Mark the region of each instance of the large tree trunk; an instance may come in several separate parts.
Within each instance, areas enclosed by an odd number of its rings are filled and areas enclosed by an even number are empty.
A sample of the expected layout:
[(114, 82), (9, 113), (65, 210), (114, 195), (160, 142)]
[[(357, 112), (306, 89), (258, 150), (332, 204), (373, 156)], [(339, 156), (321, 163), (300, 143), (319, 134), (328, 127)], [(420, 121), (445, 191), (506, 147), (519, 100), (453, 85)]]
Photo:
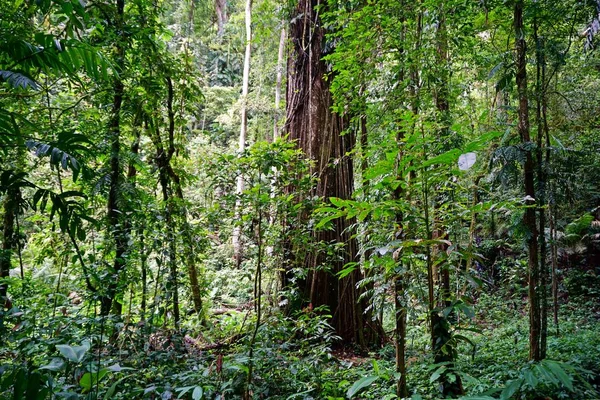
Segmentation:
[(523, 222), (527, 229), (529, 305), (529, 360), (539, 360), (541, 356), (540, 351), (540, 308), (537, 290), (539, 278), (538, 251), (538, 234), (536, 221), (534, 175), (534, 164), (531, 149), (531, 142), (529, 128), (529, 118), (527, 84), (526, 59), (527, 52), (523, 19), (523, 0), (517, 0), (514, 5), (515, 56), (516, 78), (519, 102), (518, 113), (518, 131), (525, 149), (524, 177), (525, 199), (526, 207)]
[[(313, 193), (322, 198), (336, 197), (344, 199), (350, 198), (353, 190), (353, 174), (352, 159), (347, 154), (354, 146), (354, 134), (340, 135), (346, 127), (346, 118), (331, 112), (332, 100), (328, 80), (324, 78), (328, 67), (322, 59), (325, 39), (325, 31), (315, 9), (319, 1), (299, 0), (295, 13), (295, 22), (291, 25), (292, 53), (288, 61), (287, 104), (286, 130), (289, 135), (314, 163), (313, 172), (320, 178)], [(357, 302), (361, 291), (355, 284), (363, 278), (359, 268), (341, 280), (335, 276), (347, 263), (357, 261), (357, 245), (349, 227), (354, 222), (341, 219), (334, 221), (334, 229), (314, 234), (314, 240), (333, 245), (343, 243), (342, 255), (329, 264), (331, 268), (327, 271), (320, 268), (325, 262), (326, 254), (319, 250), (307, 255), (303, 265), (310, 271), (299, 287), (312, 307), (327, 306), (333, 316), (331, 323), (340, 337), (345, 341), (365, 345), (377, 339), (374, 328), (368, 316), (363, 315), (364, 305)]]

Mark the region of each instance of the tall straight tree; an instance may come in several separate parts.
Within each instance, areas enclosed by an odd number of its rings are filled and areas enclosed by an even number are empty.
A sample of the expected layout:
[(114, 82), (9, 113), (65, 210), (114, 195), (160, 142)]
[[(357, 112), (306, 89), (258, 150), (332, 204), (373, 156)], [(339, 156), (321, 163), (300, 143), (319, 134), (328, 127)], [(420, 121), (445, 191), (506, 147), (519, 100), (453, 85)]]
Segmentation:
[(518, 95), (518, 130), (525, 154), (525, 160), (523, 168), (524, 176), (525, 202), (526, 206), (523, 219), (523, 223), (527, 230), (528, 264), (529, 323), (529, 360), (541, 360), (540, 343), (541, 324), (540, 315), (540, 306), (538, 296), (539, 273), (538, 256), (538, 235), (536, 219), (534, 176), (535, 172), (532, 151), (533, 144), (530, 137), (528, 89), (527, 88), (527, 49), (523, 16), (524, 0), (515, 0), (514, 9), (515, 56), (516, 80)]
[(282, 26), (280, 34), (280, 38), (278, 50), (278, 55), (276, 69), (277, 67), (276, 76), (275, 99), (274, 121), (273, 136), (273, 140), (278, 139), (280, 135), (279, 130), (279, 119), (281, 96), (281, 89), (283, 78), (283, 66), (285, 46), (287, 35), (285, 23), (286, 22), (282, 21)]
[[(353, 189), (353, 162), (347, 153), (354, 148), (354, 136), (350, 133), (342, 135), (348, 124), (345, 117), (332, 112), (331, 107), (333, 103), (327, 76), (328, 65), (323, 59), (327, 34), (316, 8), (327, 8), (327, 4), (317, 0), (299, 0), (295, 9), (290, 34), (292, 45), (291, 53), (288, 59), (288, 74), (286, 100), (286, 125), (284, 129), (289, 135), (314, 163), (312, 172), (318, 176), (319, 180), (314, 190), (314, 195), (326, 199), (333, 198), (350, 199)], [(332, 314), (332, 325), (337, 333), (343, 340), (364, 345), (377, 340), (376, 329), (363, 313), (365, 306), (358, 301), (362, 290), (356, 285), (363, 278), (359, 268), (340, 280), (336, 275), (347, 263), (357, 261), (357, 244), (351, 232), (352, 220), (339, 219), (333, 222), (333, 230), (315, 233), (313, 240), (331, 245), (342, 245), (342, 255), (334, 260), (326, 260), (326, 252), (319, 250), (307, 254), (303, 262), (308, 274), (299, 285), (299, 290), (312, 307), (327, 306)], [(329, 261), (327, 270), (321, 267)]]
[[(0, 278), (8, 278), (10, 271), (12, 262), (11, 261), (14, 249), (16, 248), (15, 231), (15, 219), (17, 218), (19, 189), (12, 186), (7, 187), (4, 194), (3, 209), (2, 248), (0, 251)], [(7, 284), (3, 283), (0, 286), (0, 310), (4, 307), (9, 308), (9, 303), (7, 289)]]
[[(115, 248), (115, 255), (110, 278), (108, 282), (106, 291), (101, 298), (101, 315), (108, 315), (114, 306), (114, 313), (120, 315), (122, 311), (122, 304), (114, 301), (118, 291), (122, 272), (125, 268), (128, 245), (128, 236), (124, 229), (123, 218), (124, 213), (121, 209), (120, 192), (120, 187), (123, 179), (120, 159), (121, 145), (121, 112), (124, 95), (124, 84), (120, 75), (116, 75), (113, 84), (113, 101), (108, 131), (108, 140), (110, 144), (110, 185), (107, 206), (107, 217)], [(111, 26), (116, 34), (115, 50), (116, 64), (119, 69), (119, 73), (122, 73), (125, 65), (124, 20), (125, 0), (116, 0), (116, 12)]]
[[(244, 62), (241, 102), (241, 124), (238, 147), (238, 151), (240, 155), (244, 152), (246, 146), (247, 132), (247, 103), (249, 87), (250, 63), (251, 60), (252, 32), (251, 26), (252, 22), (252, 0), (246, 0), (245, 13), (246, 42)], [(232, 239), (235, 263), (239, 267), (241, 263), (243, 255), (241, 236), (241, 226), (237, 225), (234, 229)], [(244, 190), (244, 175), (240, 172), (237, 178), (236, 196), (241, 196)], [(240, 200), (236, 201), (236, 215), (239, 215), (241, 204)]]

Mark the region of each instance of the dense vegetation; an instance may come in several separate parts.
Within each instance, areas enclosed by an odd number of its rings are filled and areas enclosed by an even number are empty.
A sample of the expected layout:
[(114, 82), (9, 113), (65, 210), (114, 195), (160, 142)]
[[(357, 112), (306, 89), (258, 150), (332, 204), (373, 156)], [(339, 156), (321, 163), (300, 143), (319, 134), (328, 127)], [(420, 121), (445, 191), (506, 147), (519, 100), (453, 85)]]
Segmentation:
[(0, 392), (0, 399), (397, 399), (600, 399), (600, 55), (595, 48), (600, 27), (600, 0), (526, 0), (286, 0), (0, 0)]

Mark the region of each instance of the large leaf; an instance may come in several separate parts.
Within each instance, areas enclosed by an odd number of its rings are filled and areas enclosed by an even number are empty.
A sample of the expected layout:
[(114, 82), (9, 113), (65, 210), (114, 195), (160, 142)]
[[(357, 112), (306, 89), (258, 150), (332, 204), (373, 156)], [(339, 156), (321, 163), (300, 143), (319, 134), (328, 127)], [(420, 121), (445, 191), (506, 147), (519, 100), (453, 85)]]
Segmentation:
[(41, 157), (48, 156), (50, 160), (50, 164), (54, 166), (59, 167), (65, 170), (70, 169), (73, 174), (73, 180), (76, 181), (82, 168), (79, 159), (81, 154), (89, 151), (87, 145), (91, 143), (86, 136), (73, 132), (67, 131), (63, 131), (59, 133), (56, 141), (48, 142), (43, 142), (29, 139), (26, 143), (27, 148), (35, 153), (36, 156)]
[(0, 70), (0, 79), (1, 79), (7, 82), (14, 88), (18, 88), (25, 89), (30, 88), (34, 90), (39, 90), (39, 86), (34, 79), (20, 72), (4, 70)]
[(364, 377), (355, 382), (349, 389), (347, 392), (347, 396), (348, 398), (352, 398), (361, 390), (369, 386), (380, 377), (375, 375), (374, 376), (370, 376)]
[(65, 364), (63, 360), (59, 358), (53, 358), (51, 362), (50, 363), (39, 368), (41, 370), (45, 369), (47, 370), (54, 371), (58, 371), (62, 369), (63, 368)]
[(511, 398), (518, 391), (524, 381), (521, 379), (516, 379), (509, 382), (502, 392), (500, 398), (502, 400), (507, 400)]
[(562, 384), (568, 389), (572, 392), (574, 389), (573, 384), (571, 379), (563, 368), (560, 363), (550, 360), (546, 360), (542, 362), (556, 377), (560, 382)]
[(123, 377), (112, 384), (104, 395), (103, 400), (112, 400), (113, 398), (114, 393), (115, 393), (118, 386), (118, 385), (126, 379), (130, 377), (132, 375), (128, 375)]
[(96, 372), (88, 372), (83, 375), (80, 380), (79, 383), (82, 388), (84, 392), (88, 392), (105, 376), (110, 372), (107, 368), (103, 368)]
[(430, 379), (430, 383), (432, 383), (439, 379), (442, 374), (446, 371), (447, 367), (444, 365), (443, 365), (437, 369), (431, 376)]
[(192, 399), (194, 400), (198, 400), (202, 399), (203, 395), (203, 388), (200, 386), (196, 386), (193, 391), (192, 394)]
[(90, 347), (88, 342), (84, 341), (81, 346), (57, 345), (56, 347), (63, 356), (70, 361), (78, 363), (82, 361), (85, 355), (89, 351)]

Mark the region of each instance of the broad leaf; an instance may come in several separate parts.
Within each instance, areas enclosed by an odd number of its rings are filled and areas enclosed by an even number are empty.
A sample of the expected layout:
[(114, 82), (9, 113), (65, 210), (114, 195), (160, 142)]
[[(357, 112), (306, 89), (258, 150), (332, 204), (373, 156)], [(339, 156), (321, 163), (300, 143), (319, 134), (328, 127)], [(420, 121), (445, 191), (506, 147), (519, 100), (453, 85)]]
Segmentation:
[(374, 375), (375, 376), (370, 376), (364, 377), (360, 379), (351, 386), (347, 392), (347, 396), (348, 398), (352, 398), (361, 390), (369, 386), (375, 381), (380, 378), (378, 376)]
[(500, 398), (502, 400), (507, 400), (511, 398), (518, 391), (524, 381), (521, 379), (516, 379), (509, 382), (502, 392)]

